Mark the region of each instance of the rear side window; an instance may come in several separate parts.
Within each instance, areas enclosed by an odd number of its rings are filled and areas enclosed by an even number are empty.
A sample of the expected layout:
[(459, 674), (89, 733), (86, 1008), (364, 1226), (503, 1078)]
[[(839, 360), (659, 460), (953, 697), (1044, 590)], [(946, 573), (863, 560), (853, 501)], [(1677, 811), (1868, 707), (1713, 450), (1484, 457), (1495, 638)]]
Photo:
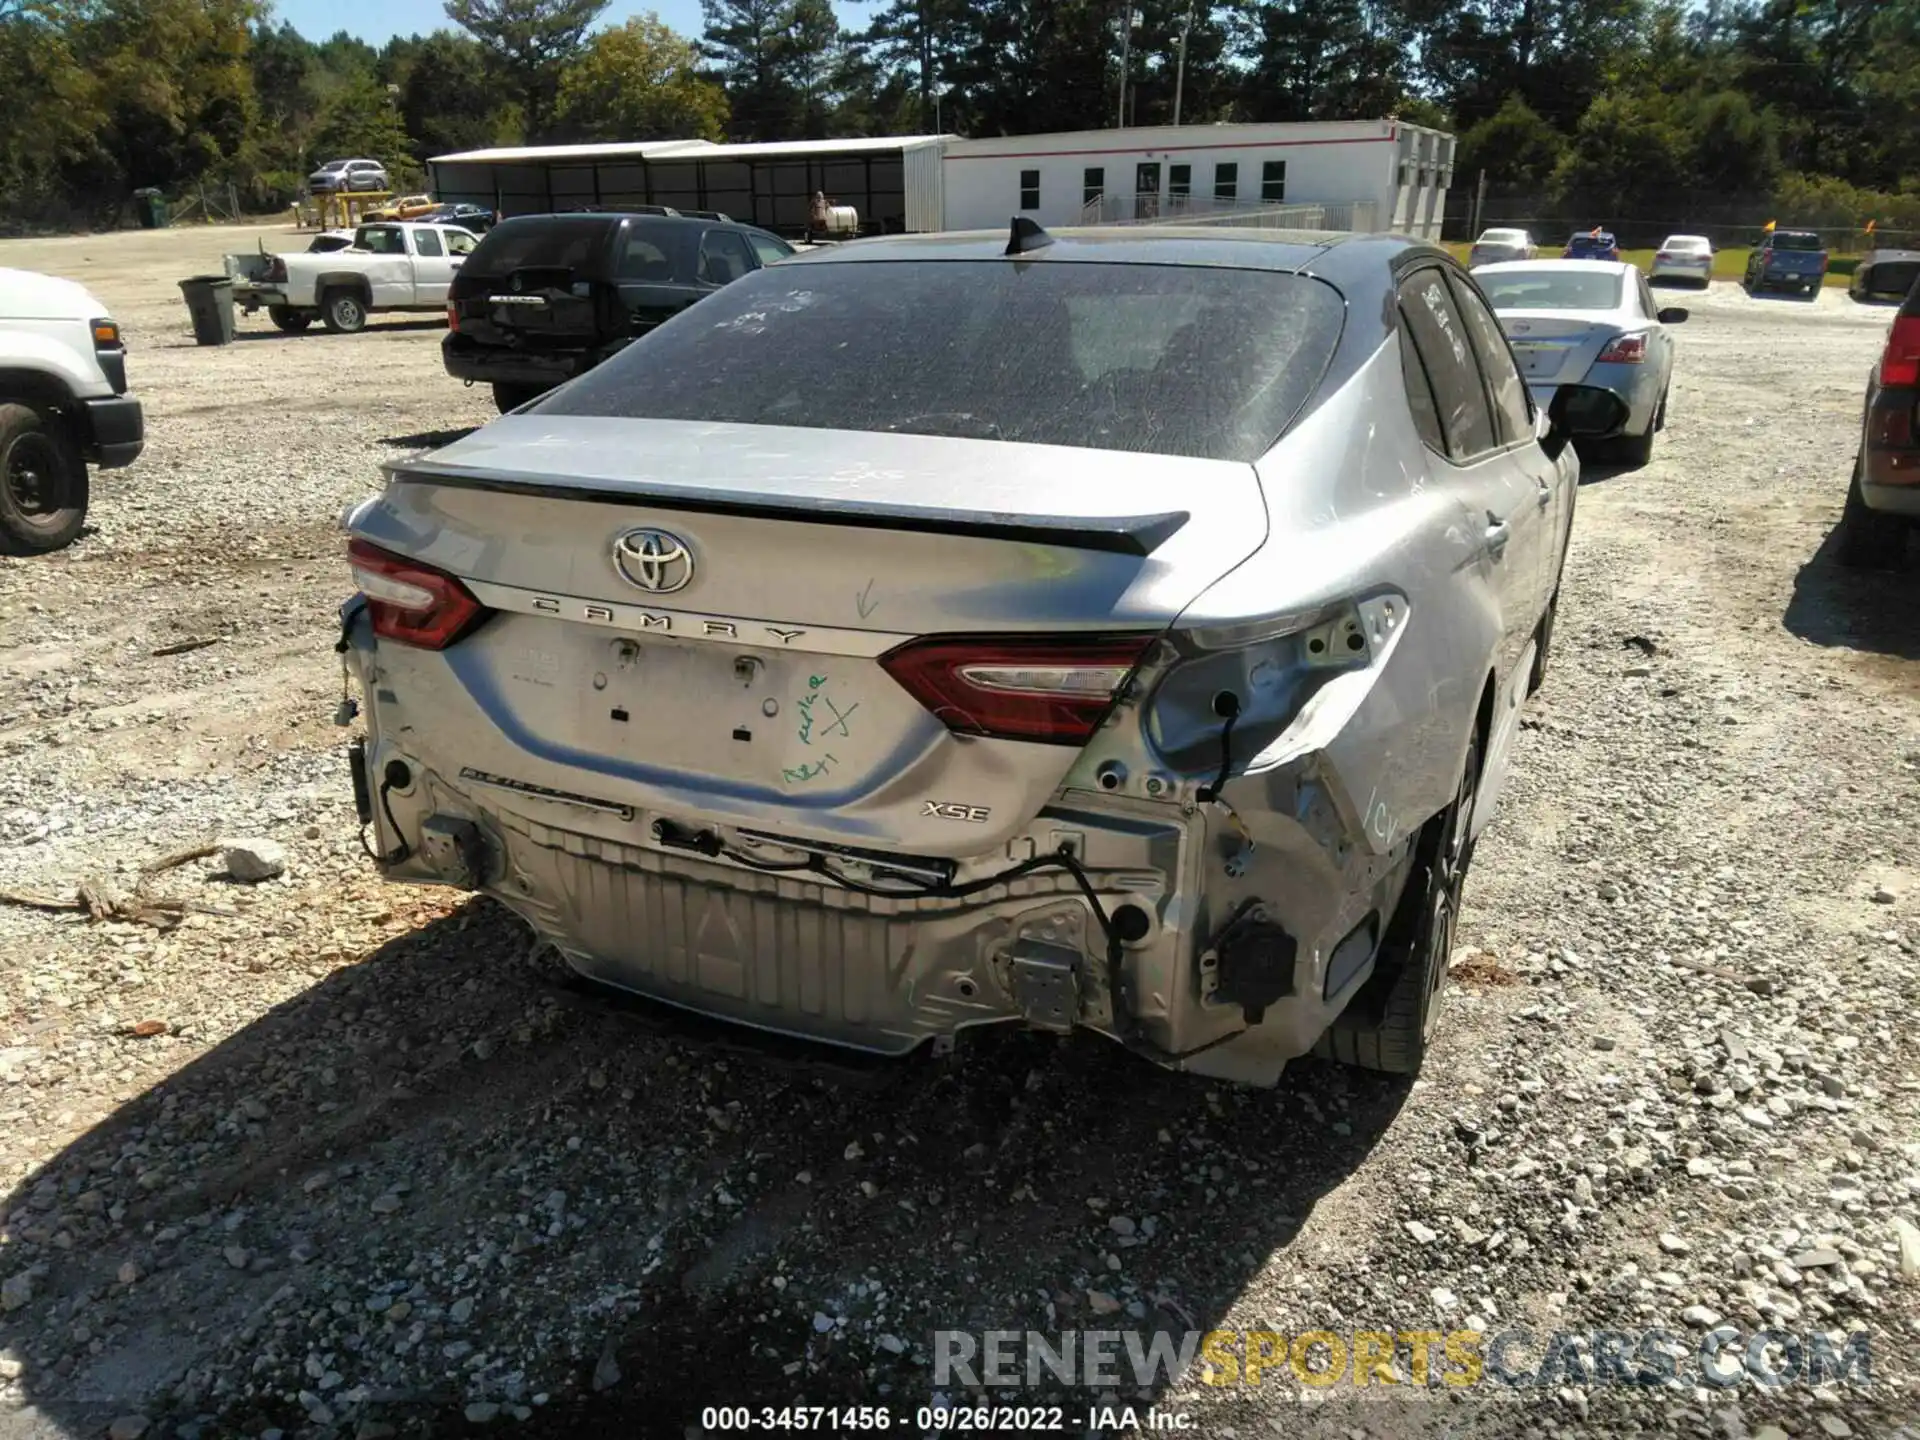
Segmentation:
[(509, 220), (495, 227), (478, 246), (466, 268), (471, 273), (505, 276), (520, 269), (550, 269), (597, 272), (611, 231), (619, 223), (615, 220), (554, 221), (529, 217), (523, 221)]
[(755, 268), (744, 240), (735, 232), (714, 230), (705, 233), (700, 244), (698, 278), (705, 282), (717, 285), (726, 285), (743, 277)]
[(1064, 262), (1017, 267), (996, 261), (912, 260), (789, 264), (760, 270), (680, 314), (547, 399), (541, 413), (640, 417), (934, 435), (1252, 461), (1281, 435), (1318, 385), (1340, 336), (1345, 306), (1331, 285), (1298, 275), (1221, 268)]
[(793, 248), (774, 236), (758, 233), (749, 233), (747, 239), (759, 261), (763, 265), (772, 264), (793, 254)]
[(1403, 282), (1400, 291), (1401, 310), (1430, 381), (1449, 456), (1457, 463), (1467, 463), (1496, 447), (1492, 416), (1465, 326), (1458, 313), (1442, 271), (1436, 268), (1420, 270)]
[(1485, 303), (1464, 278), (1453, 274), (1450, 278), (1456, 306), (1466, 326), (1469, 341), (1486, 382), (1498, 442), (1505, 447), (1531, 437), (1533, 417), (1526, 387), (1519, 373), (1504, 334)]
[(650, 239), (633, 231), (627, 238), (619, 270), (619, 277), (624, 280), (646, 283), (671, 283), (674, 278), (672, 262), (664, 250)]
[(442, 257), (443, 247), (438, 233), (428, 230), (420, 230), (413, 233), (417, 252), (422, 257)]
[(1416, 431), (1427, 448), (1444, 457), (1447, 453), (1447, 447), (1432, 389), (1417, 348), (1412, 341), (1408, 325), (1403, 322), (1399, 328), (1398, 343), (1405, 388)]

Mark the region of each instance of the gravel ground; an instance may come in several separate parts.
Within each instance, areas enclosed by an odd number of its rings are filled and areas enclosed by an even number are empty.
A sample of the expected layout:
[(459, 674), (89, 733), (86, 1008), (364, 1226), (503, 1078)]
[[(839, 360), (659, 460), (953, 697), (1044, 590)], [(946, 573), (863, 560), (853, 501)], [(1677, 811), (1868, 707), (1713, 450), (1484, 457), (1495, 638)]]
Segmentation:
[[(905, 1424), (919, 1404), (980, 1396), (933, 1369), (934, 1330), (1315, 1331), (1529, 1331), (1509, 1368), (1539, 1366), (1552, 1333), (1668, 1331), (1678, 1351), (1715, 1326), (1869, 1341), (1871, 1382), (1710, 1385), (1686, 1357), (1672, 1386), (1603, 1384), (1605, 1340), (1563, 1350), (1540, 1385), (1434, 1381), (1322, 1390), (1280, 1364), (1255, 1385), (1206, 1385), (1199, 1366), (1149, 1387), (988, 1392), (987, 1398), (1065, 1401), (1064, 1434), (1109, 1433), (1089, 1405), (1154, 1405), (1206, 1436), (1664, 1433), (1737, 1437), (1891, 1436), (1919, 1411), (1920, 1211), (1920, 878), (1912, 850), (1920, 804), (1920, 580), (1836, 572), (1829, 541), (1854, 449), (1863, 380), (1886, 319), (1829, 291), (1813, 303), (1750, 300), (1727, 285), (1691, 299), (1667, 432), (1649, 468), (1593, 472), (1582, 490), (1552, 675), (1530, 714), (1503, 811), (1478, 853), (1444, 1037), (1417, 1085), (1301, 1064), (1270, 1094), (1165, 1076), (1096, 1041), (1008, 1035), (940, 1063), (837, 1069), (583, 991), (492, 904), (378, 883), (353, 836), (331, 615), (345, 588), (335, 517), (377, 483), (378, 463), (485, 421), (491, 404), (442, 374), (435, 325), (384, 320), (357, 337), (281, 337), (257, 319), (229, 349), (196, 350), (173, 282), (255, 242), (240, 229), (0, 244), (0, 262), (84, 279), (125, 324), (151, 438), (137, 467), (97, 477), (92, 530), (61, 556), (0, 560), (0, 891), (94, 895), (107, 919), (0, 904), (0, 1435), (698, 1434), (708, 1404), (881, 1404)], [(142, 866), (234, 836), (277, 842), (285, 873), (243, 884), (218, 852), (142, 876)]]

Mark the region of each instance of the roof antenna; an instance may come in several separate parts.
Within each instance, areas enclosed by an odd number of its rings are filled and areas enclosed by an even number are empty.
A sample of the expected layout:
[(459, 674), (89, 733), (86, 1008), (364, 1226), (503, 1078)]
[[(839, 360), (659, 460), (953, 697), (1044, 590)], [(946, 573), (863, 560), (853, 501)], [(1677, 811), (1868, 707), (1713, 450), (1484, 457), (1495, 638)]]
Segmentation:
[(1054, 238), (1037, 222), (1024, 216), (1014, 216), (1012, 220), (1009, 242), (1003, 254), (1007, 257), (1035, 252), (1054, 243)]

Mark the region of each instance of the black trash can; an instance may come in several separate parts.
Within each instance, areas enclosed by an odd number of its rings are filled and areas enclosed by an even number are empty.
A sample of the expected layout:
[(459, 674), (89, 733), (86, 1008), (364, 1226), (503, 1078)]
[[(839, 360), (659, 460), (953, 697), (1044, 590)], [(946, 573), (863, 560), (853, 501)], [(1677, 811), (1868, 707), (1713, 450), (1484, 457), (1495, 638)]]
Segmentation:
[(231, 343), (235, 332), (235, 312), (232, 278), (223, 275), (194, 277), (179, 283), (191, 315), (196, 342), (202, 346), (216, 346)]
[(160, 190), (156, 188), (142, 188), (133, 192), (137, 211), (142, 228), (153, 229), (166, 227), (169, 222), (168, 208)]

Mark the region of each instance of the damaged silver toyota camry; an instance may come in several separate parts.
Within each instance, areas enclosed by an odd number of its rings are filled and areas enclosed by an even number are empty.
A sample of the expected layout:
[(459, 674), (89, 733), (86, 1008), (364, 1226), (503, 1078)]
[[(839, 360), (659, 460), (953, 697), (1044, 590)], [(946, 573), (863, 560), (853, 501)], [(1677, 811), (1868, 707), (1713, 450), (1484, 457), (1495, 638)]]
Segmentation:
[[(360, 816), (387, 876), (487, 892), (519, 914), (589, 978), (746, 1025), (878, 1053), (949, 1047), (967, 1027), (1006, 1023), (1101, 1032), (1157, 1063), (1260, 1085), (1312, 1049), (1373, 1069), (1415, 1071), (1430, 1040), (1472, 845), (1499, 795), (1522, 705), (1545, 667), (1576, 488), (1565, 393), (1538, 416), (1495, 319), (1467, 273), (1442, 251), (1402, 239), (1139, 229), (1047, 233), (1023, 219), (1006, 235), (903, 236), (815, 252), (731, 284), (569, 385), (445, 448), (392, 465), (384, 491), (347, 517), (356, 594), (342, 610), (341, 647), (364, 698), (366, 735), (351, 746)], [(1592, 395), (1577, 406), (1582, 426), (1608, 423)]]

